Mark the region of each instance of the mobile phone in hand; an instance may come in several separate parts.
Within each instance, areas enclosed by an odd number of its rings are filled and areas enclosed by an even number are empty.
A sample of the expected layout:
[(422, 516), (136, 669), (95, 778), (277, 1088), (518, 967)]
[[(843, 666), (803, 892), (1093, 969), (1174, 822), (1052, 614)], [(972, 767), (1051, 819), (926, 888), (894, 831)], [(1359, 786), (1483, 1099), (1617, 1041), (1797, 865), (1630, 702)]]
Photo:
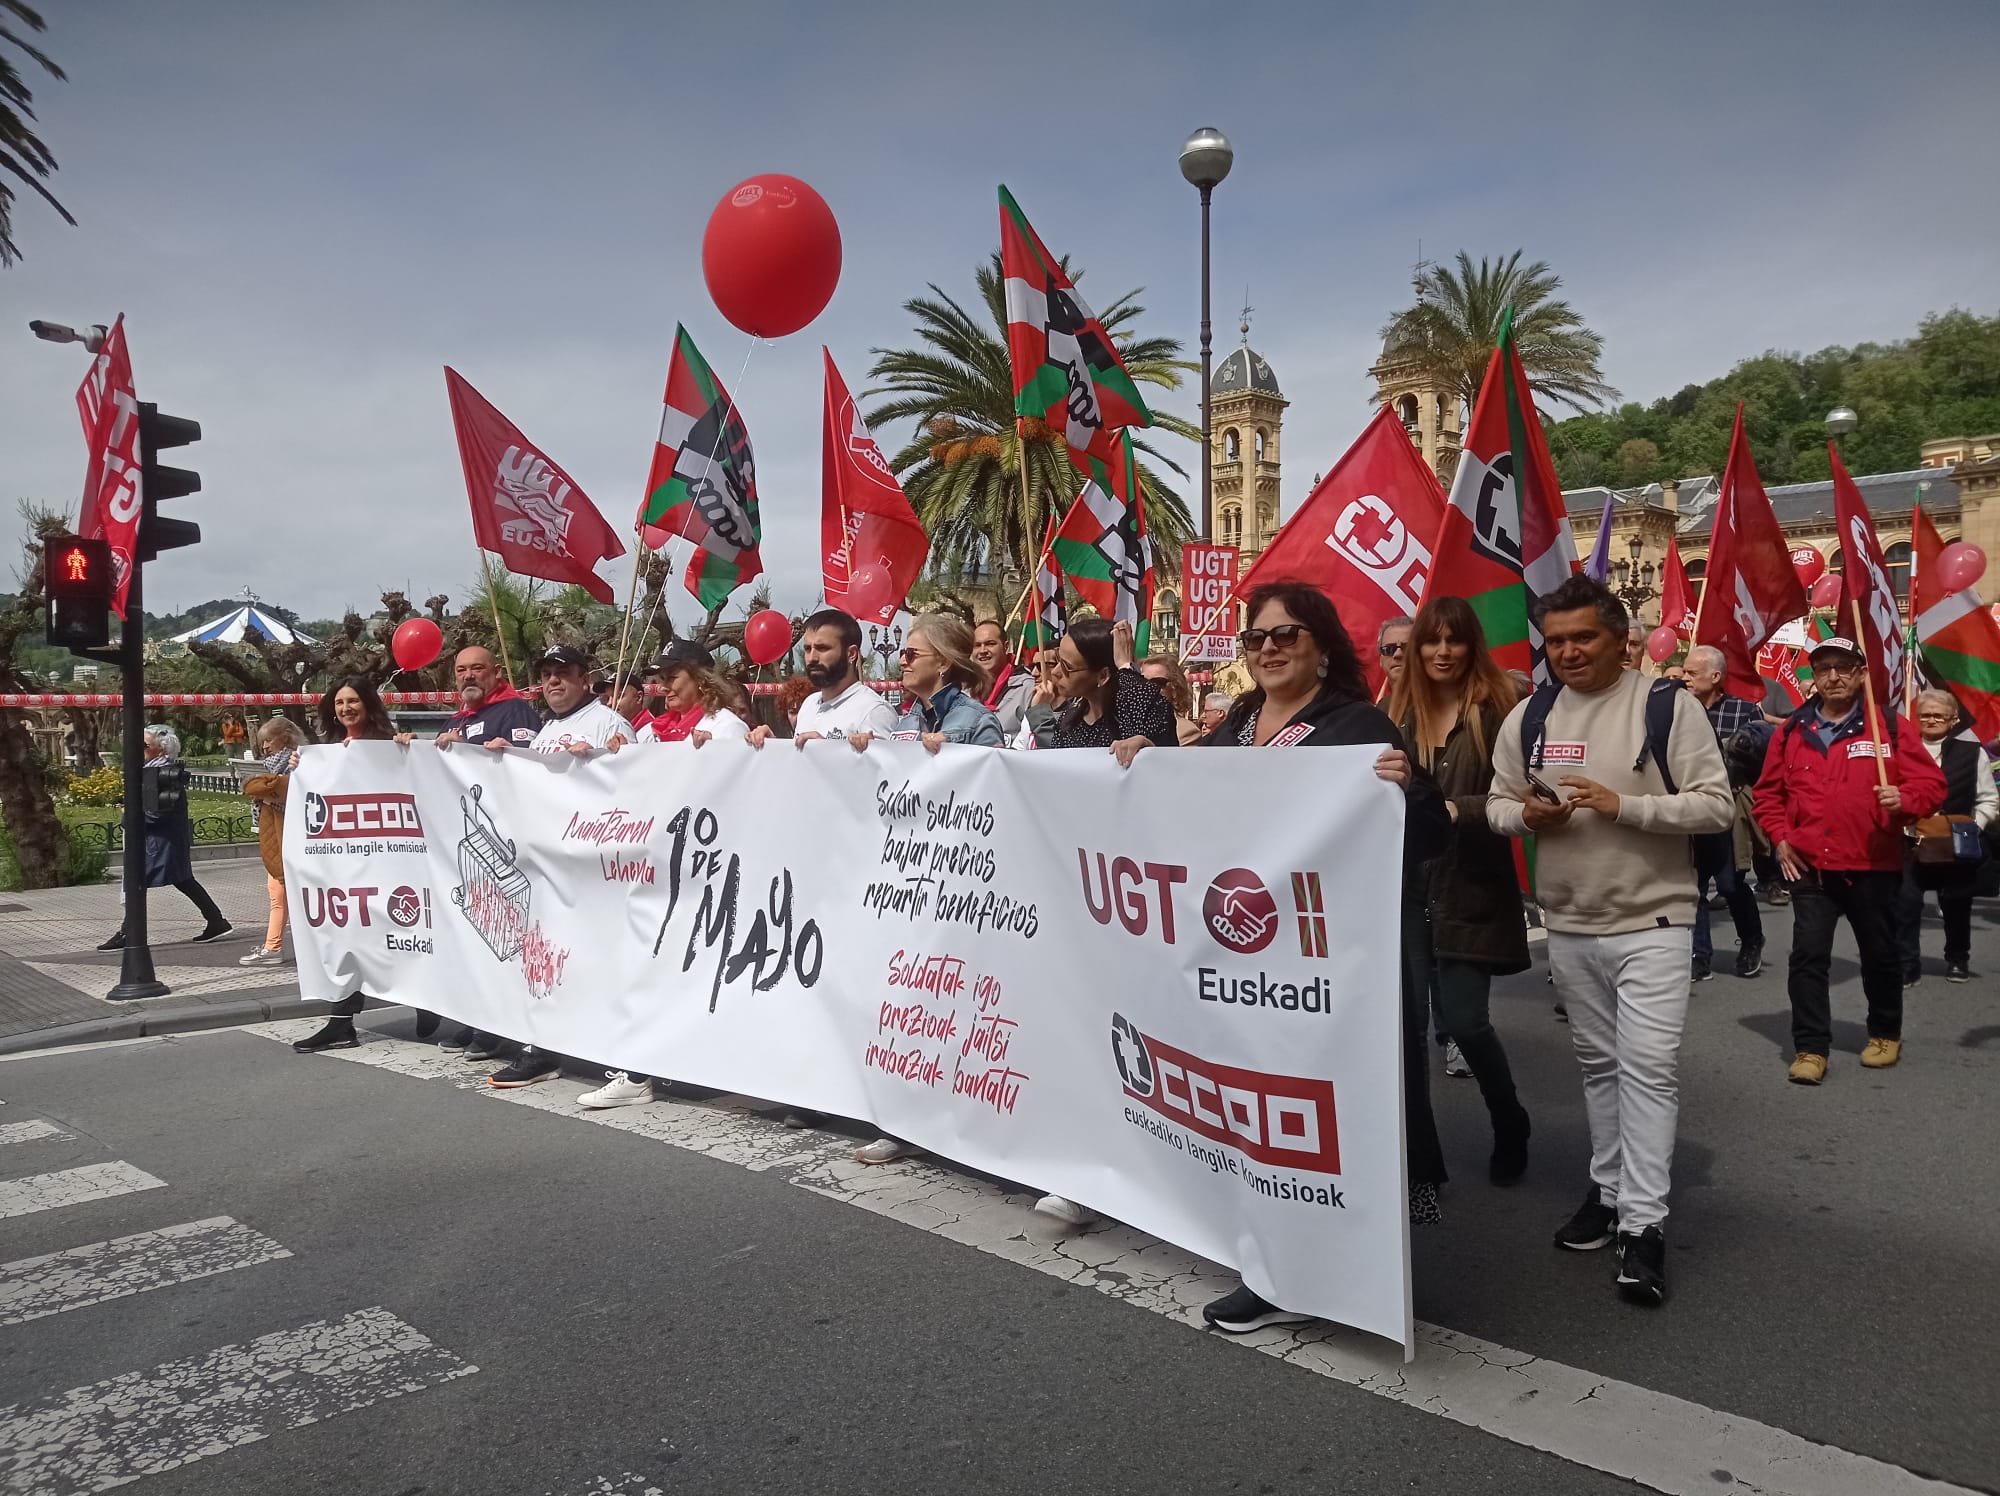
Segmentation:
[(1531, 792), (1539, 799), (1551, 805), (1560, 806), (1566, 803), (1564, 797), (1532, 771), (1525, 771), (1525, 776)]

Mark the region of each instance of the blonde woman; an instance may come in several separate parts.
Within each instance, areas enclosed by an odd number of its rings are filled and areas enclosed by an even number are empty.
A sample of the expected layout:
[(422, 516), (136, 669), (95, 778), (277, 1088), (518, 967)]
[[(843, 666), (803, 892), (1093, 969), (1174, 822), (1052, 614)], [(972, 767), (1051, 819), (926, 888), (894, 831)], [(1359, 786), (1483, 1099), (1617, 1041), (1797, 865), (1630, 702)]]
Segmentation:
[[(949, 614), (927, 613), (914, 619), (901, 655), (901, 683), (909, 703), (896, 724), (895, 737), (920, 739), (927, 750), (935, 754), (946, 742), (994, 747), (1006, 744), (997, 715), (982, 702), (989, 687), (987, 672), (973, 660), (973, 629), (964, 620)], [(865, 748), (869, 738), (859, 733), (850, 738), (857, 748)]]
[(243, 966), (277, 966), (283, 963), (283, 940), (287, 910), (282, 858), (283, 823), (290, 776), (298, 764), (303, 735), (296, 724), (284, 717), (273, 717), (258, 732), (258, 745), (266, 772), (243, 783), (243, 794), (253, 802), (262, 862), (266, 870), (270, 909), (266, 937), (261, 947), (240, 960)]

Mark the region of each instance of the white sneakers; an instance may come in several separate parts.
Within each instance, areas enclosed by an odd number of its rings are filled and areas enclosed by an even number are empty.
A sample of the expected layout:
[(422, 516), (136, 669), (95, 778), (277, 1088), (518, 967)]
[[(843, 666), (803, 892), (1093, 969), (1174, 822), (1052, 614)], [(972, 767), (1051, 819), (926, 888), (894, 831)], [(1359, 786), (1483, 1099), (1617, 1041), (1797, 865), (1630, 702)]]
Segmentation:
[(1448, 1077), (1461, 1078), (1471, 1077), (1473, 1072), (1455, 1041), (1448, 1041), (1446, 1046), (1444, 1072)]
[(1064, 1197), (1051, 1194), (1038, 1199), (1034, 1207), (1035, 1211), (1071, 1227), (1083, 1227), (1092, 1223), (1098, 1218), (1094, 1212)]
[(239, 965), (247, 967), (274, 967), (284, 965), (284, 957), (282, 949), (260, 948), (240, 958)]
[(603, 1109), (650, 1102), (653, 1098), (651, 1082), (647, 1079), (633, 1079), (625, 1071), (609, 1071), (606, 1085), (578, 1096), (578, 1105), (592, 1109)]
[(890, 1163), (922, 1151), (914, 1145), (890, 1138), (884, 1137), (854, 1150), (853, 1156), (857, 1162), (873, 1165)]

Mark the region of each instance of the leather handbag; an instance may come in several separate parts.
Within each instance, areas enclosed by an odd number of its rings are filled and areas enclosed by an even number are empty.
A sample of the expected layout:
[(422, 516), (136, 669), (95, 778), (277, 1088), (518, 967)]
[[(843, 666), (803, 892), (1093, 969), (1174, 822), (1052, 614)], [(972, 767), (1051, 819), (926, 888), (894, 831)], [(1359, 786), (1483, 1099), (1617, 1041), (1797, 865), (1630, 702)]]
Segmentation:
[(1915, 860), (1920, 864), (1971, 864), (1984, 860), (1985, 848), (1974, 818), (1964, 815), (1940, 815), (1920, 818), (1913, 827), (1916, 839)]

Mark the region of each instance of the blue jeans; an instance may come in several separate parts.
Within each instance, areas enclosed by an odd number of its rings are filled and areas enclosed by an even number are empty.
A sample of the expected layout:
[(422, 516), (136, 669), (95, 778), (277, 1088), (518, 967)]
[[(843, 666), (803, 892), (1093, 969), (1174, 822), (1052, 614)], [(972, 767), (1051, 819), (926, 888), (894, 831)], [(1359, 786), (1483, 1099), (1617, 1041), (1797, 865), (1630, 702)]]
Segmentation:
[[(1725, 864), (1713, 877), (1714, 885), (1727, 901), (1740, 946), (1761, 945), (1765, 939), (1756, 897), (1731, 861)], [(1706, 900), (1709, 878), (1697, 878), (1697, 907), (1693, 935), (1693, 956), (1697, 961), (1710, 962), (1713, 955), (1710, 915)]]

